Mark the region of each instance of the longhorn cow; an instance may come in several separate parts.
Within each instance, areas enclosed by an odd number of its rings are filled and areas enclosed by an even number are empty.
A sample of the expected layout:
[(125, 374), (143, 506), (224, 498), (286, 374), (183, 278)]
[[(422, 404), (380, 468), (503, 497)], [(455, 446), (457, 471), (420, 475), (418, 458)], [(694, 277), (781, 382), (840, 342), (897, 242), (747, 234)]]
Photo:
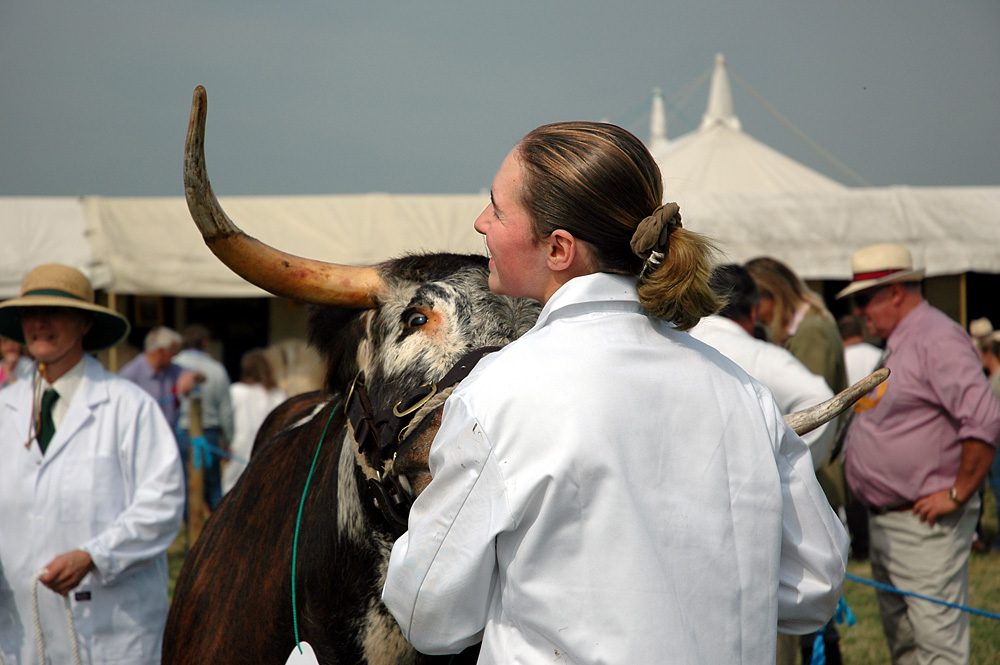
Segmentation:
[[(406, 256), (374, 267), (339, 266), (286, 255), (246, 236), (228, 219), (215, 198), (205, 171), (203, 147), (206, 99), (203, 87), (195, 91), (185, 164), (185, 189), (190, 211), (212, 251), (238, 274), (276, 295), (317, 304), (310, 316), (311, 342), (325, 354), (328, 368), (323, 392), (295, 397), (271, 414), (258, 437), (249, 468), (213, 514), (188, 555), (176, 585), (164, 641), (163, 663), (283, 663), (295, 646), (295, 623), (300, 638), (313, 646), (320, 663), (431, 663), (408, 645), (380, 599), (390, 547), (405, 521), (405, 503), (429, 481), (426, 466), (427, 449), (449, 387), (440, 383), (469, 351), (507, 344), (531, 327), (538, 313), (537, 303), (493, 294), (487, 286), (488, 270), (486, 257), (438, 254)], [(291, 571), (296, 518), (311, 466), (315, 468), (303, 503), (295, 572), (296, 611), (293, 617)], [(408, 444), (393, 457), (391, 448), (401, 437)]]
[[(372, 267), (340, 266), (287, 255), (245, 235), (225, 214), (211, 189), (205, 168), (203, 145), (207, 102), (204, 87), (195, 90), (186, 147), (185, 190), (190, 212), (211, 250), (233, 271), (275, 295), (316, 304), (310, 318), (310, 340), (327, 358), (327, 374), (323, 391), (293, 398), (272, 413), (258, 435), (249, 467), (211, 517), (189, 553), (177, 582), (165, 632), (163, 659), (165, 665), (283, 663), (295, 646), (295, 635), (313, 645), (319, 662), (385, 664), (434, 662), (408, 645), (380, 598), (392, 542), (405, 526), (406, 504), (430, 481), (426, 460), (443, 404), (454, 383), (476, 362), (470, 351), (502, 346), (531, 328), (540, 308), (535, 302), (495, 295), (488, 290), (486, 258), (444, 254), (407, 256)], [(870, 389), (871, 380), (806, 414), (794, 414), (800, 433), (827, 420)], [(293, 547), (297, 572), (292, 579)], [(301, 500), (301, 529), (296, 531)]]

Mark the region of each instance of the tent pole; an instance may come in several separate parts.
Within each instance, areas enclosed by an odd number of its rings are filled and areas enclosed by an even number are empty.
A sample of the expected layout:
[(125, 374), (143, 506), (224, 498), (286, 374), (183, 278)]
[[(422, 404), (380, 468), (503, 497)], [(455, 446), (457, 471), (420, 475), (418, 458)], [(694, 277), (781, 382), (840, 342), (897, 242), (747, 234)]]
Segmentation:
[[(108, 349), (108, 357), (109, 371), (113, 373), (117, 373), (119, 369), (119, 353), (118, 346), (116, 345)], [(118, 312), (115, 292), (111, 291), (107, 291), (108, 304), (108, 308), (114, 311)]]
[(959, 292), (959, 311), (960, 323), (963, 329), (968, 329), (967, 293), (967, 272), (960, 273)]

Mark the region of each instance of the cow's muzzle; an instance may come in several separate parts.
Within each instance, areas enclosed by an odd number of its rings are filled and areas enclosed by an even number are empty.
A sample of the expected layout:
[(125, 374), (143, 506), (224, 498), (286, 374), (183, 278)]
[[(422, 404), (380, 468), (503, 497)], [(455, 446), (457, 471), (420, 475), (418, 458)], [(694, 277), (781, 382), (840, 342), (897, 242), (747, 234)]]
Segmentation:
[[(391, 527), (406, 531), (408, 512), (416, 495), (403, 486), (397, 455), (403, 450), (408, 470), (414, 470), (412, 443), (419, 437), (427, 444), (418, 448), (423, 451), (429, 451), (429, 438), (432, 434), (426, 425), (437, 416), (447, 394), (472, 371), (478, 361), (500, 347), (484, 347), (465, 354), (440, 381), (422, 385), (409, 393), (391, 407), (376, 413), (371, 405), (363, 372), (359, 372), (352, 383), (345, 402), (346, 414), (352, 430), (357, 450), (373, 473), (368, 482), (370, 493)], [(426, 469), (427, 461), (424, 457), (421, 471)]]

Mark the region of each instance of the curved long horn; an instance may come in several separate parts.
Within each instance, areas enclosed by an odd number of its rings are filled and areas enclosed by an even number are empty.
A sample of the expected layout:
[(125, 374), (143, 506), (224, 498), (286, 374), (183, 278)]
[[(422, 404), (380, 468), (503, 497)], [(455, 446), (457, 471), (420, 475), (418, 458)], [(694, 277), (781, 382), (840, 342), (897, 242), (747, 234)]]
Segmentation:
[(828, 400), (814, 407), (784, 416), (784, 420), (797, 434), (802, 435), (820, 426), (838, 416), (858, 400), (884, 381), (889, 376), (890, 370), (886, 368), (881, 368)]
[(228, 267), (246, 280), (275, 295), (303, 302), (353, 308), (371, 308), (375, 306), (371, 295), (381, 287), (381, 279), (375, 267), (346, 266), (302, 258), (279, 251), (245, 234), (228, 217), (219, 204), (208, 178), (204, 155), (204, 138), (207, 110), (207, 95), (204, 86), (198, 86), (194, 92), (185, 149), (184, 184), (188, 208), (208, 247)]

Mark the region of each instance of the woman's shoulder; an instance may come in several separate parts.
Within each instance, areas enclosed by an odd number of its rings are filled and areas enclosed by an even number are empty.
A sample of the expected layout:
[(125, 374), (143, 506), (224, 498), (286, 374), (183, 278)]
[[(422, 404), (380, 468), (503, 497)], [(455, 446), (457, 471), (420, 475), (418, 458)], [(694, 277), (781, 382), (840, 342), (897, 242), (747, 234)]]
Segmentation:
[(835, 322), (818, 313), (811, 312), (804, 317), (795, 334), (787, 339), (784, 346), (798, 357), (805, 352), (813, 352), (826, 351), (832, 349), (842, 353), (843, 342)]
[(820, 335), (824, 337), (840, 339), (840, 334), (836, 322), (831, 318), (811, 308), (801, 322), (798, 330), (796, 336), (800, 334), (813, 335)]
[(241, 381), (237, 381), (230, 384), (229, 388), (232, 395), (240, 395), (249, 393), (253, 391), (254, 384), (249, 384)]
[(230, 397), (234, 400), (259, 400), (264, 401), (272, 399), (272, 395), (273, 391), (269, 390), (259, 383), (246, 383), (241, 381), (237, 381), (229, 385)]

